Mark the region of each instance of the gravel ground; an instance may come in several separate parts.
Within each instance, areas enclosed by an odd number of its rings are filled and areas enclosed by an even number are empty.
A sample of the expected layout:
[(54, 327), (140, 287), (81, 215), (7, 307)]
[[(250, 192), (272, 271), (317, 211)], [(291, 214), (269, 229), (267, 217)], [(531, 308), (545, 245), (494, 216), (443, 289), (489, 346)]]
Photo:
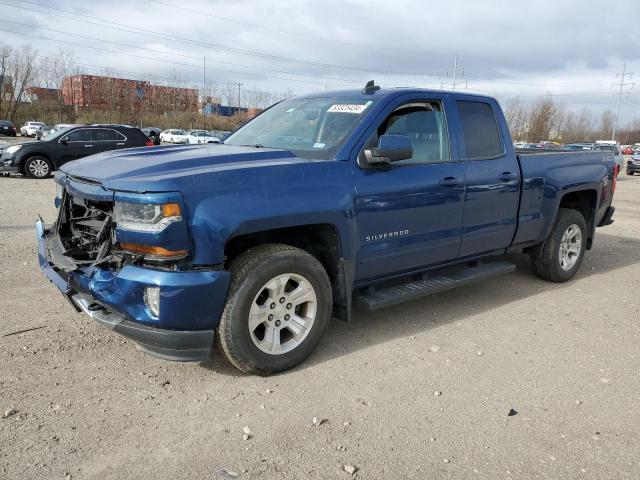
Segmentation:
[[(357, 312), (351, 325), (334, 321), (315, 353), (296, 370), (268, 378), (243, 375), (217, 358), (206, 364), (175, 364), (156, 359), (136, 351), (134, 344), (77, 314), (38, 270), (33, 223), (38, 212), (50, 223), (54, 218), (54, 182), (0, 177), (0, 303), (0, 414), (8, 415), (0, 420), (0, 479), (236, 478), (345, 479), (352, 476), (373, 479), (533, 479), (639, 479), (640, 411), (640, 295), (640, 178), (622, 175), (617, 186), (615, 224), (599, 230), (595, 243), (575, 280), (558, 286), (533, 278), (525, 257), (512, 256), (519, 268), (515, 273), (487, 282), (374, 313)], [(243, 441), (243, 426), (251, 429), (251, 438)], [(6, 336), (14, 331), (41, 327), (30, 332)]]

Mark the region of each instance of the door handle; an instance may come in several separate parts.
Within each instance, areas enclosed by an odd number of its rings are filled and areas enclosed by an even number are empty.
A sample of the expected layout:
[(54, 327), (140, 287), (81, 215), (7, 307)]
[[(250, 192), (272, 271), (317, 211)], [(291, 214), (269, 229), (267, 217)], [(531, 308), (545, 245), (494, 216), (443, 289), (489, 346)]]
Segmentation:
[(115, 145), (119, 146), (123, 146), (126, 144), (124, 143), (118, 143)]
[(499, 177), (500, 180), (504, 182), (508, 182), (516, 179), (517, 177), (517, 175), (513, 173), (509, 172), (503, 172)]
[(94, 146), (93, 144), (85, 144), (85, 146), (84, 144), (85, 148), (95, 147)]
[(461, 185), (463, 182), (463, 180), (459, 178), (451, 177), (445, 177), (445, 178), (439, 181), (439, 185), (449, 187), (455, 187)]

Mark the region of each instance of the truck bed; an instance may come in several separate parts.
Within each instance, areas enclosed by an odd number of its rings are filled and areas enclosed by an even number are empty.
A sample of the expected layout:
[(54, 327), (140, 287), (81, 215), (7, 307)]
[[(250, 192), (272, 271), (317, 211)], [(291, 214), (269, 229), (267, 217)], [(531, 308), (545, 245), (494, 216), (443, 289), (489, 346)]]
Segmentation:
[(517, 150), (517, 155), (521, 170), (522, 180), (522, 187), (518, 218), (518, 227), (513, 243), (514, 248), (538, 244), (544, 240), (552, 228), (556, 213), (563, 196), (573, 190), (593, 190), (596, 207), (596, 225), (601, 220), (612, 200), (614, 180), (614, 156), (601, 152), (581, 152), (526, 150)]

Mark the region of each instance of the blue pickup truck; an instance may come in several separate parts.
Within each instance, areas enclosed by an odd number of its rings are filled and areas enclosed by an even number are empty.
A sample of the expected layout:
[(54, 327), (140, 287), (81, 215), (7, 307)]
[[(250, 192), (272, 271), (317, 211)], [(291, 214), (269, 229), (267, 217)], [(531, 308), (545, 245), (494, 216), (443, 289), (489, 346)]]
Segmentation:
[(56, 175), (58, 218), (48, 229), (40, 218), (36, 225), (41, 269), (77, 310), (134, 341), (142, 351), (172, 361), (207, 361), (215, 343), (232, 364), (244, 371), (263, 375), (288, 369), (303, 361), (315, 349), (331, 317), (349, 321), (352, 306), (373, 310), (514, 271), (515, 266), (504, 259), (506, 253), (519, 252), (530, 256), (532, 272), (546, 281), (563, 282), (573, 277), (594, 240), (596, 227), (611, 224), (617, 171), (612, 156), (604, 152), (551, 152), (517, 155), (502, 112), (496, 100), (485, 96), (415, 89), (381, 89), (370, 82), (363, 90), (332, 92), (291, 99), (274, 105), (233, 133), (220, 145), (193, 145), (130, 149), (99, 154), (64, 165)]

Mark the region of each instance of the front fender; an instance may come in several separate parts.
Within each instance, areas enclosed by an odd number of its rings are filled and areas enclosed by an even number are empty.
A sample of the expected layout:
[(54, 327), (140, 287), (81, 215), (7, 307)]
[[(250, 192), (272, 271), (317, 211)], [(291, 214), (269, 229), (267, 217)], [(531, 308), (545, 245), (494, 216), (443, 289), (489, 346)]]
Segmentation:
[(223, 263), (225, 246), (232, 238), (242, 235), (284, 228), (316, 224), (328, 224), (333, 226), (340, 235), (343, 256), (353, 258), (356, 242), (356, 231), (354, 207), (354, 191), (349, 163), (340, 161), (326, 161), (251, 170), (220, 172), (215, 178), (210, 193), (195, 195), (184, 192), (185, 201), (189, 212), (194, 245), (193, 261), (197, 264), (212, 265)]

